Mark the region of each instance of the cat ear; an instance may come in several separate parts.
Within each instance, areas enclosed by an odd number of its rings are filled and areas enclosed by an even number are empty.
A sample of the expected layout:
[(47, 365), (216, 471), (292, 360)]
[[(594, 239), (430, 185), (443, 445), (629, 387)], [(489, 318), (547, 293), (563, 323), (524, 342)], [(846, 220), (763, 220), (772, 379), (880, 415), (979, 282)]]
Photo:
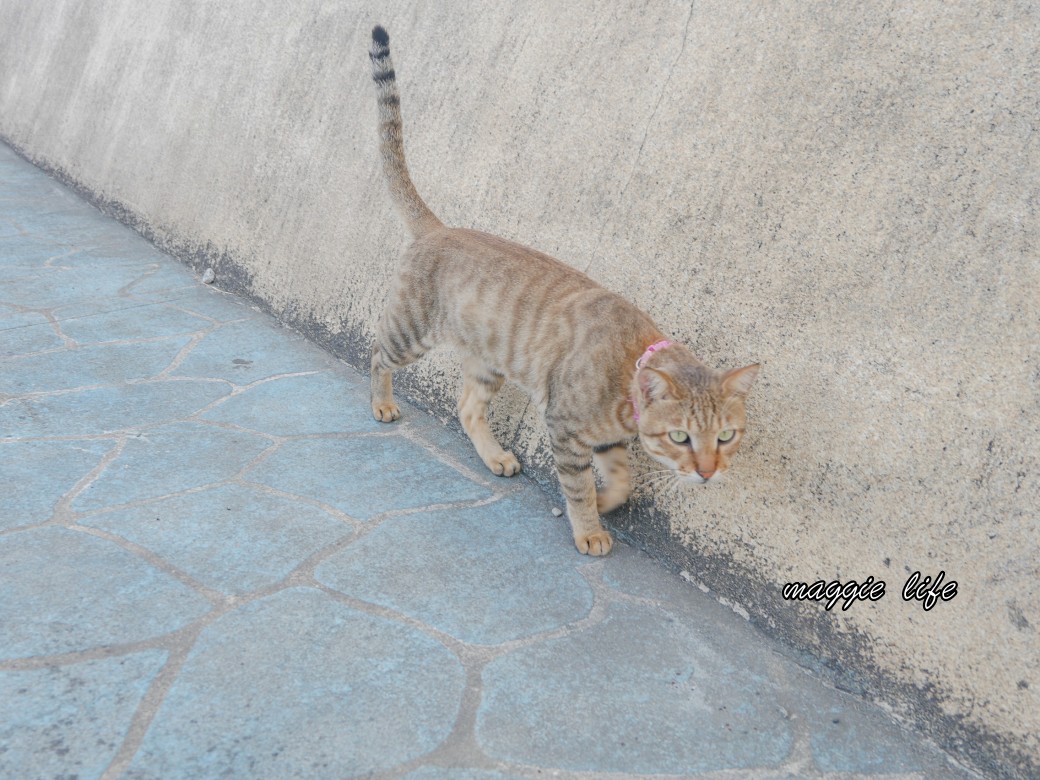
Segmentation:
[(723, 389), (727, 395), (732, 395), (743, 397), (747, 396), (759, 372), (760, 364), (756, 363), (742, 368), (734, 369), (726, 372), (722, 378), (722, 385)]
[(640, 370), (639, 377), (639, 384), (644, 400), (648, 402), (653, 401), (674, 400), (679, 398), (679, 393), (673, 380), (667, 373), (651, 368), (645, 367)]

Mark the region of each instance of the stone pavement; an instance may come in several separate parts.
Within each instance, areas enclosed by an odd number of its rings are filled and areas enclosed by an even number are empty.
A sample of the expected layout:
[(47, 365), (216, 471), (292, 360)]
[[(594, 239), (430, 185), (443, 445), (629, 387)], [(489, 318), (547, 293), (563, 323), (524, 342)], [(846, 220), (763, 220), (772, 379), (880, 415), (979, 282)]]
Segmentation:
[(623, 544), (605, 559), (589, 559), (574, 551), (565, 519), (552, 516), (552, 500), (523, 477), (508, 480), (489, 476), (464, 439), (410, 406), (393, 427), (371, 421), (365, 378), (238, 299), (199, 284), (187, 269), (0, 146), (0, 720), (0, 778), (411, 778), (657, 777), (740, 778), (963, 778), (972, 776), (899, 727), (880, 710), (822, 684), (730, 610)]

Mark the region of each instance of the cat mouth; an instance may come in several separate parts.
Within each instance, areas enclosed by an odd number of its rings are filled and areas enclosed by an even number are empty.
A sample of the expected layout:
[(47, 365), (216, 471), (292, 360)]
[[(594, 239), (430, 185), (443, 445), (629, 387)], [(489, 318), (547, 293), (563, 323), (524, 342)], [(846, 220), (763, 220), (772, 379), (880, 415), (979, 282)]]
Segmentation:
[(706, 478), (696, 473), (687, 473), (679, 472), (679, 476), (683, 483), (695, 485), (704, 485), (710, 482), (717, 482), (721, 472), (717, 471)]

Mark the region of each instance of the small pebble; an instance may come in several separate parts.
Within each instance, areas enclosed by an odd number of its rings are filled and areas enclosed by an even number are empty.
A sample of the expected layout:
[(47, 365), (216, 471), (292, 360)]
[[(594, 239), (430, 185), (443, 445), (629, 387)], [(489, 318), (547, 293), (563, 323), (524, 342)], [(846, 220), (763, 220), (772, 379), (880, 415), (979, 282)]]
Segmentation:
[(563, 514), (562, 510), (557, 507), (553, 507), (551, 511), (552, 511), (552, 513), (555, 517), (559, 517)]
[(212, 268), (207, 268), (204, 273), (202, 277), (202, 282), (205, 284), (210, 284), (214, 282), (215, 278), (215, 273)]

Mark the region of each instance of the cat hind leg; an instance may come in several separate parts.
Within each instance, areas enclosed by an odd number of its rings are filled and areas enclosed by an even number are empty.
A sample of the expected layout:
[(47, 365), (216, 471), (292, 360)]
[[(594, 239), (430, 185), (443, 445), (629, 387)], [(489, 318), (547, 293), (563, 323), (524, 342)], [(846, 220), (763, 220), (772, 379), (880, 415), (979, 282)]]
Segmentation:
[(371, 372), (371, 407), (374, 418), (381, 422), (392, 422), (400, 418), (400, 409), (393, 396), (392, 385), (392, 372), (417, 360), (429, 350), (432, 344), (427, 343), (427, 336), (418, 329), (413, 318), (401, 315), (410, 313), (398, 302), (397, 306), (391, 305), (385, 310), (372, 345)]
[(597, 508), (600, 514), (605, 514), (617, 508), (627, 501), (631, 491), (630, 469), (628, 462), (628, 448), (626, 443), (620, 443), (607, 448), (594, 450), (593, 460), (604, 478), (604, 487), (597, 491)]
[(463, 364), (463, 388), (458, 404), (459, 420), (482, 460), (491, 472), (500, 476), (512, 476), (520, 472), (522, 466), (513, 454), (503, 449), (492, 433), (487, 418), (488, 405), (504, 383), (504, 375), (491, 370), (475, 359), (466, 359)]

